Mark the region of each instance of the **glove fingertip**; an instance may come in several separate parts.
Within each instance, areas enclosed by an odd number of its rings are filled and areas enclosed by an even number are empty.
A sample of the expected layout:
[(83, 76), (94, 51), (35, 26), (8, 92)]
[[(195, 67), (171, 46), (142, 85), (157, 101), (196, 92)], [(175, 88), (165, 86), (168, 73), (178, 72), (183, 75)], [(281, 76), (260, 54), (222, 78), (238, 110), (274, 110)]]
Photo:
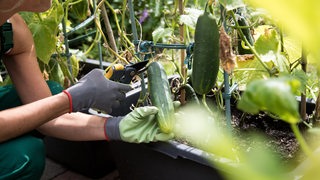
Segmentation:
[(173, 139), (175, 137), (174, 133), (168, 133), (170, 134), (163, 133), (161, 133), (157, 135), (156, 138), (157, 141), (167, 141)]
[[(104, 74), (104, 70), (97, 68), (96, 68), (92, 70), (91, 73), (95, 73), (95, 72)], [(89, 71), (89, 73), (90, 73), (90, 72)]]
[(172, 140), (175, 136), (175, 134), (173, 133), (169, 133), (170, 140), (171, 138)]
[(129, 91), (134, 89), (131, 85), (127, 85), (128, 92)]
[(123, 92), (127, 92), (134, 89), (133, 88), (132, 86), (127, 84), (119, 83), (119, 90)]
[(146, 110), (147, 110), (151, 113), (149, 114), (154, 114), (158, 113), (158, 108), (154, 106), (146, 106)]
[(179, 101), (173, 101), (174, 110), (175, 109), (176, 109), (180, 107), (181, 106), (181, 102)]

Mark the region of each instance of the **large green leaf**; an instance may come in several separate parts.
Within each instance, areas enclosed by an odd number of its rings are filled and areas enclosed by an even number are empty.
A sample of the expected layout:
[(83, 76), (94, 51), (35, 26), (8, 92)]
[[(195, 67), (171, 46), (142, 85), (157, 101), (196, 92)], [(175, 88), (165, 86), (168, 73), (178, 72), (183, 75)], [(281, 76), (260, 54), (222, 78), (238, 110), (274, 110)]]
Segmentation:
[(295, 97), (294, 93), (299, 89), (301, 84), (298, 80), (291, 78), (287, 78), (284, 77), (280, 78), (273, 78), (266, 80), (260, 80), (252, 81), (247, 87), (241, 99), (238, 104), (238, 108), (244, 111), (249, 113), (256, 114), (260, 111), (264, 111), (269, 112), (276, 115), (283, 120), (289, 123), (293, 124), (299, 122), (300, 116), (298, 110), (298, 104)]
[(22, 14), (28, 25), (33, 35), (34, 40), (37, 54), (37, 56), (43, 63), (48, 64), (49, 61), (52, 54), (55, 52), (56, 48), (58, 29), (60, 23), (63, 17), (64, 12), (63, 11), (62, 5), (57, 2), (59, 1), (54, 1), (52, 7), (47, 12), (39, 14), (30, 13), (26, 13)]
[[(286, 63), (287, 61), (285, 57), (281, 54), (280, 43), (280, 39), (278, 34), (276, 30), (272, 28), (268, 27), (262, 26), (263, 31), (255, 42), (254, 47), (256, 51), (259, 55), (263, 62), (271, 64), (272, 65), (268, 68), (273, 68), (272, 66), (276, 68), (281, 72), (288, 72), (289, 70), (289, 64)], [(269, 62), (272, 61), (272, 63)]]
[(46, 64), (49, 62), (51, 55), (55, 52), (56, 42), (56, 37), (53, 33), (52, 30), (45, 25), (43, 24), (31, 23), (29, 26), (32, 31), (35, 43), (37, 55), (40, 60)]

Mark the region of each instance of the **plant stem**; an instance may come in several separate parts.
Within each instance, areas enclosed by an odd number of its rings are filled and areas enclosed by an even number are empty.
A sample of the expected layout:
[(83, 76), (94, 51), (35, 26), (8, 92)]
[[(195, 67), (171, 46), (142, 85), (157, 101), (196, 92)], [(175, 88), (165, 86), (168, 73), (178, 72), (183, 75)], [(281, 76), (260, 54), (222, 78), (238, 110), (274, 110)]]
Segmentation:
[[(126, 42), (132, 46), (134, 46), (131, 42), (127, 37), (123, 31), (122, 30), (118, 22), (117, 14), (115, 10), (113, 8), (109, 3), (110, 2), (106, 1), (105, 2), (110, 10), (111, 10), (114, 16), (114, 18), (116, 25), (117, 28), (119, 33), (123, 39), (124, 38), (126, 41)], [(134, 23), (136, 22), (132, 22), (130, 23)]]
[(244, 40), (246, 44), (257, 59), (267, 71), (269, 74), (269, 76), (272, 76), (273, 75), (272, 72), (265, 63), (264, 63), (259, 55), (252, 45), (248, 42), (247, 38), (245, 37), (243, 33), (240, 29), (239, 27), (240, 27), (238, 23), (234, 12), (231, 10), (232, 11), (228, 11), (231, 15), (233, 19), (235, 24), (235, 28), (236, 28), (242, 40)]
[(69, 4), (70, 6), (74, 5), (78, 3), (82, 2), (82, 0), (77, 0), (79, 1), (71, 2)]
[[(129, 50), (133, 49), (129, 47), (135, 47), (135, 46), (128, 38), (125, 32), (124, 31), (124, 26), (125, 12), (127, 1), (124, 1), (123, 4), (122, 12), (123, 14), (121, 18), (122, 18), (122, 22), (121, 26), (123, 27), (120, 27), (116, 11), (113, 8), (108, 1), (104, 1), (105, 3), (108, 7), (112, 13), (114, 17), (114, 21), (115, 21), (118, 32), (119, 36), (120, 34), (120, 39), (121, 43), (124, 47), (125, 49)], [(140, 58), (135, 55), (134, 51), (131, 51), (133, 55), (133, 57), (139, 61), (140, 61)], [(124, 61), (127, 62), (124, 58), (120, 58)], [(134, 40), (136, 40), (137, 37), (134, 37)], [(109, 51), (113, 52), (115, 51), (111, 50)], [(116, 53), (115, 55), (119, 58)], [(130, 23), (134, 23), (136, 22), (132, 22)], [(133, 33), (134, 35), (135, 36), (135, 33)], [(129, 45), (129, 46), (127, 45), (128, 43)], [(111, 49), (110, 47), (109, 49)]]
[(211, 115), (215, 115), (214, 114), (209, 107), (206, 102), (206, 94), (203, 94), (202, 97), (202, 102), (206, 109), (208, 110)]
[(284, 44), (283, 33), (282, 26), (280, 26), (279, 31), (280, 35), (281, 49), (282, 54), (284, 51)]
[(43, 19), (40, 14), (41, 13), (36, 13), (37, 17), (38, 17), (40, 22), (44, 21), (43, 20)]
[(96, 16), (95, 20), (96, 28), (99, 30), (96, 33), (96, 35), (94, 41), (85, 53), (85, 54), (89, 53), (96, 44), (101, 39), (101, 35), (102, 37), (105, 43), (104, 42), (104, 47), (105, 47), (115, 56), (120, 59), (124, 62), (128, 63), (126, 59), (122, 57), (108, 45), (107, 40), (105, 36), (101, 27), (100, 20), (98, 14), (98, 9), (100, 9), (103, 5), (104, 7), (104, 1), (100, 1), (100, 2), (97, 7), (95, 11)]
[(179, 67), (173, 59), (172, 62), (176, 70), (176, 71), (179, 75), (181, 79), (182, 83), (182, 84), (186, 84), (186, 79), (185, 78), (181, 73), (179, 69)]
[[(66, 71), (67, 74), (66, 75), (71, 82), (72, 85), (76, 83), (75, 82), (74, 78), (71, 73), (73, 73), (69, 70)], [(61, 61), (59, 62), (58, 60), (59, 65), (63, 68), (65, 69), (69, 69), (69, 66), (67, 62), (65, 61)]]
[[(122, 11), (121, 22), (121, 32), (124, 31), (125, 33), (126, 29), (126, 24), (125, 26), (126, 18), (126, 9), (128, 5), (127, 2), (128, 4), (127, 0), (124, 0), (122, 5), (122, 9), (121, 13)], [(126, 42), (125, 43), (121, 37), (120, 39), (120, 43), (122, 44), (126, 44), (125, 47), (127, 47), (127, 43)], [(134, 51), (132, 51), (133, 53), (131, 54), (134, 54)]]
[[(306, 90), (305, 88), (303, 92), (301, 92), (301, 98), (300, 107), (301, 105), (300, 111), (300, 115), (303, 121), (305, 121), (307, 119), (306, 106)], [(305, 74), (307, 70), (307, 55), (305, 50), (303, 46), (302, 48), (302, 53), (301, 60), (300, 64), (301, 62), (301, 67)]]
[[(181, 73), (184, 79), (186, 78), (186, 68), (184, 63), (185, 55), (185, 50), (180, 50), (180, 63)], [(184, 25), (182, 24), (180, 24), (179, 27), (180, 40), (181, 42), (185, 42), (184, 33)], [(185, 0), (179, 0), (179, 15), (183, 15), (184, 13), (184, 5), (183, 1)], [(184, 89), (182, 89), (181, 92), (180, 96), (180, 100), (181, 104), (185, 104), (186, 103), (185, 98), (186, 94)]]
[(309, 147), (303, 137), (297, 125), (298, 124), (290, 124), (292, 130), (296, 137), (296, 138), (300, 145), (304, 153), (308, 156), (312, 155), (311, 154), (311, 151)]
[(113, 31), (111, 27), (107, 12), (107, 11), (104, 4), (102, 4), (101, 8), (100, 8), (102, 12), (102, 16), (104, 20), (106, 31), (109, 41), (110, 45), (114, 52), (118, 53), (118, 48), (117, 50), (116, 42), (114, 38)]

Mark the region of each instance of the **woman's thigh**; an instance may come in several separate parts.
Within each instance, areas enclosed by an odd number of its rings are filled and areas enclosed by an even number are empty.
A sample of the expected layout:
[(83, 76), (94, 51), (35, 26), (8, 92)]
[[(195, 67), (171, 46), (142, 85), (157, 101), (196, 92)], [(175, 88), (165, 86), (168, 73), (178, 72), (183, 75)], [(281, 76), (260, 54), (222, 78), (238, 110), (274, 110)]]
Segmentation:
[(40, 179), (44, 169), (45, 165), (45, 148), (42, 139), (29, 135), (25, 135), (2, 143), (0, 143), (0, 179)]

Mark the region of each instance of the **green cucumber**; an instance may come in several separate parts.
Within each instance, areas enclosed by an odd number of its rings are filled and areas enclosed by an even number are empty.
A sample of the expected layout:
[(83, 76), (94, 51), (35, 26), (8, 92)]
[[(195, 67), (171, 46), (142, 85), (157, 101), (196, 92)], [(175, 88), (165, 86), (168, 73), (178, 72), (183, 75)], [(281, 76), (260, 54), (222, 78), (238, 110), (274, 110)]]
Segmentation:
[[(254, 39), (251, 33), (251, 31), (249, 27), (249, 22), (248, 24), (247, 19), (241, 16), (240, 16), (238, 20), (239, 27), (240, 26), (248, 27), (249, 28), (242, 28), (241, 30), (244, 35), (250, 44), (251, 45), (255, 44), (254, 43)], [(241, 45), (242, 41), (239, 35), (238, 48), (238, 52), (240, 55), (247, 54), (252, 54), (251, 50), (249, 49), (247, 49), (243, 48), (242, 43)]]
[(172, 132), (174, 123), (174, 107), (169, 84), (167, 76), (165, 71), (163, 67), (160, 63), (156, 62), (152, 62), (149, 66), (147, 71), (148, 77), (148, 88), (151, 101), (152, 105), (157, 107), (159, 110), (157, 114), (156, 113), (156, 118), (157, 120), (161, 131), (165, 133), (169, 133)]
[(219, 55), (219, 29), (215, 19), (210, 13), (206, 12), (204, 14), (200, 15), (198, 19), (196, 24), (195, 35), (194, 49), (193, 53), (192, 70), (191, 78), (192, 86), (197, 94), (203, 95), (209, 93), (214, 86), (215, 85), (219, 69), (220, 62)]

